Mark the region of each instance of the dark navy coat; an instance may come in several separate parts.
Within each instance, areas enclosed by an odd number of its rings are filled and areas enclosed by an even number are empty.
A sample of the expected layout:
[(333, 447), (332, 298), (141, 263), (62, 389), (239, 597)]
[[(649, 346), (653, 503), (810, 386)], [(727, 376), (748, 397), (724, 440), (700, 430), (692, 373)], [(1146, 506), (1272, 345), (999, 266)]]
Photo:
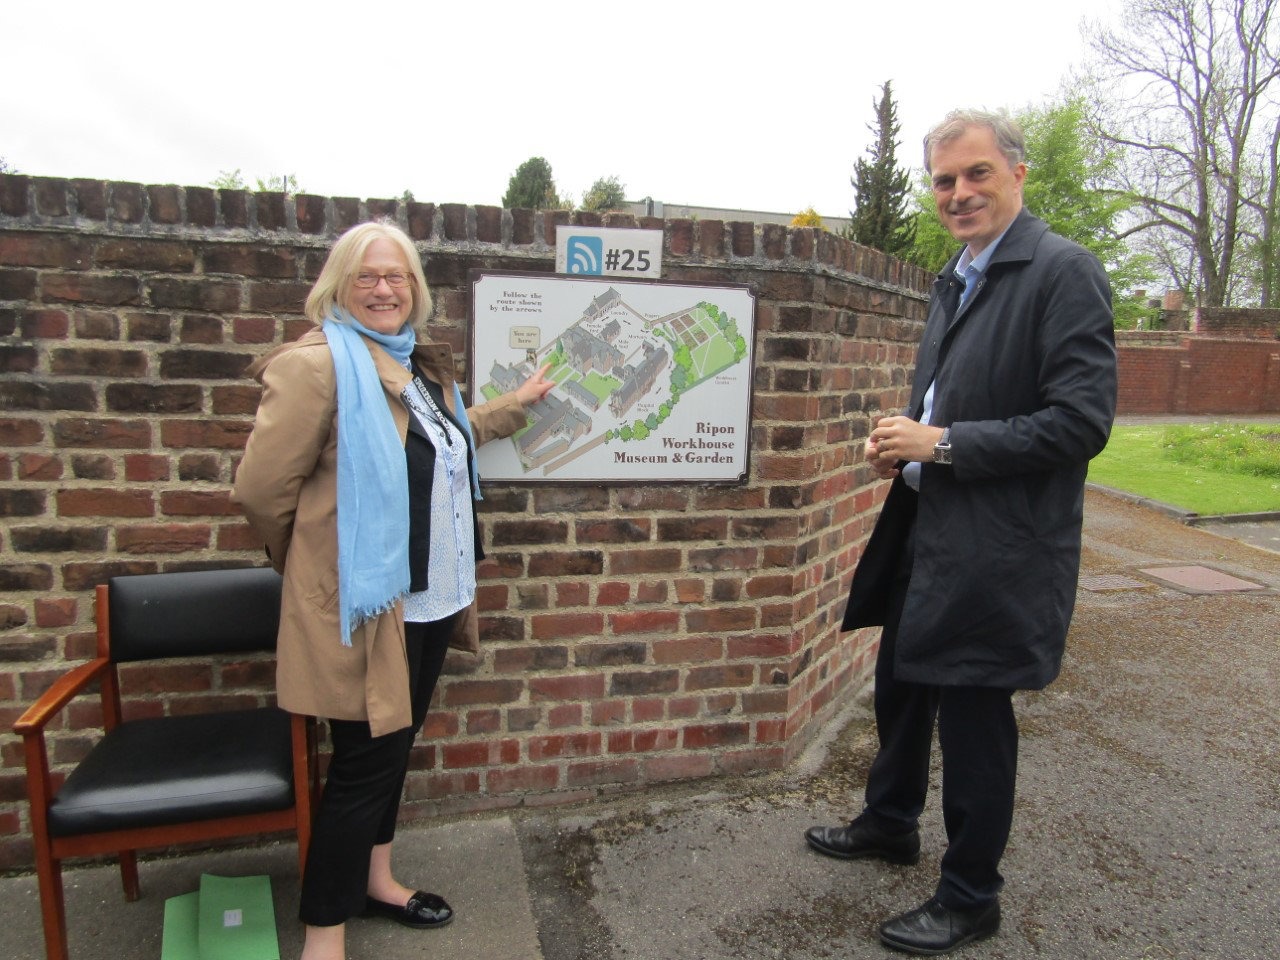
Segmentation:
[[(977, 289), (948, 326), (943, 305), (959, 254), (939, 273), (918, 355), (908, 415), (919, 420), (929, 382), (937, 380), (931, 424), (951, 427), (952, 466), (924, 463), (916, 506), (915, 554), (896, 646), (895, 677), (908, 682), (1038, 689), (1050, 683), (1059, 672), (1075, 598), (1080, 558), (1084, 484), (1088, 461), (1105, 447), (1115, 413), (1116, 367), (1110, 285), (1100, 262), (1087, 250), (1048, 231), (1047, 224), (1022, 211), (1004, 235)], [(914, 495), (897, 477), (853, 577), (843, 630), (883, 624), (890, 584), (897, 567)]]

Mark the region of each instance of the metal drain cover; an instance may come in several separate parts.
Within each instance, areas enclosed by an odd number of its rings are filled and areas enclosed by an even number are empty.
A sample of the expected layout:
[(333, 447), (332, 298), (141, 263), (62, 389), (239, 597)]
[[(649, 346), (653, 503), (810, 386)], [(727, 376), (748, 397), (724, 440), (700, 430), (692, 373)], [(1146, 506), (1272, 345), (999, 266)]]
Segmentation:
[(1203, 565), (1140, 568), (1140, 572), (1164, 584), (1188, 593), (1218, 593), (1263, 590), (1268, 589), (1265, 585), (1233, 576)]

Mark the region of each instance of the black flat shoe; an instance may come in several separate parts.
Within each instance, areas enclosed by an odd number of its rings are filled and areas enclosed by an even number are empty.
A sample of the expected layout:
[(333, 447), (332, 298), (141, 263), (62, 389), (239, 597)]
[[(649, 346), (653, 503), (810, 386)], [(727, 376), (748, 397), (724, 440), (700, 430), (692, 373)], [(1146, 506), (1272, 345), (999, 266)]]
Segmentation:
[(366, 901), (365, 916), (375, 916), (388, 918), (408, 927), (422, 929), (444, 926), (453, 920), (453, 910), (443, 898), (437, 895), (416, 890), (405, 906), (390, 904), (369, 897)]
[(932, 898), (922, 906), (893, 918), (882, 925), (879, 932), (880, 938), (885, 945), (897, 950), (920, 955), (938, 955), (947, 953), (965, 944), (994, 935), (998, 930), (1001, 918), (998, 900), (989, 905), (970, 910), (955, 910), (944, 907), (936, 898)]
[(816, 826), (805, 831), (805, 838), (810, 847), (825, 855), (841, 859), (878, 858), (894, 864), (912, 865), (918, 862), (920, 854), (920, 842), (918, 829), (902, 834), (887, 834), (873, 827), (864, 820), (856, 820), (849, 825), (836, 827)]

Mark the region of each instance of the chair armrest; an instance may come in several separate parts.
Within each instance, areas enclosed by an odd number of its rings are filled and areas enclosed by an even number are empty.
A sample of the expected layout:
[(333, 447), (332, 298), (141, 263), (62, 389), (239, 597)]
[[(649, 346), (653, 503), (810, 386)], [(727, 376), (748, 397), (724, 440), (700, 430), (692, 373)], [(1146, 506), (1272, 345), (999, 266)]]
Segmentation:
[(101, 657), (75, 667), (57, 679), (15, 723), (13, 729), (15, 733), (24, 737), (41, 732), (54, 716), (73, 698), (81, 693), (110, 667), (110, 661)]

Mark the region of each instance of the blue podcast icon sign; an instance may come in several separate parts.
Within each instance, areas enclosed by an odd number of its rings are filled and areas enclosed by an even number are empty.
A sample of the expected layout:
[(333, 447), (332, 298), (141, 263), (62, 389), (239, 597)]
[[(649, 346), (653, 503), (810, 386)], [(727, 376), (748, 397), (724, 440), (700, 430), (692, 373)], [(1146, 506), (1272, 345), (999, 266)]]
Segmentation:
[(603, 271), (603, 238), (591, 236), (572, 235), (567, 239), (566, 254), (566, 264), (568, 272), (572, 274), (601, 275)]

